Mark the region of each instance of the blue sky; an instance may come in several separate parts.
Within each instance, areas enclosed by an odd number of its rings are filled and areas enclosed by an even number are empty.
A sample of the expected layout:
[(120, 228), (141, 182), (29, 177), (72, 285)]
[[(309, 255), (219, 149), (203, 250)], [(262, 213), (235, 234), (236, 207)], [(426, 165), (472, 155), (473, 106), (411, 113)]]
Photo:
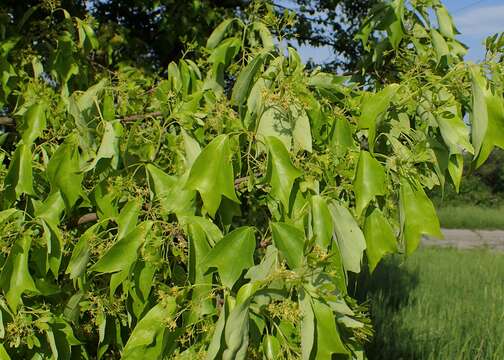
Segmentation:
[[(484, 55), (484, 47), (483, 42), (486, 37), (495, 33), (504, 31), (504, 0), (444, 0), (443, 2), (454, 18), (455, 23), (461, 34), (458, 39), (469, 47), (469, 51), (466, 59), (476, 62), (483, 59)], [(324, 62), (334, 56), (330, 48), (314, 48), (306, 46), (300, 46), (300, 52), (301, 56), (305, 61), (312, 57), (315, 62)]]

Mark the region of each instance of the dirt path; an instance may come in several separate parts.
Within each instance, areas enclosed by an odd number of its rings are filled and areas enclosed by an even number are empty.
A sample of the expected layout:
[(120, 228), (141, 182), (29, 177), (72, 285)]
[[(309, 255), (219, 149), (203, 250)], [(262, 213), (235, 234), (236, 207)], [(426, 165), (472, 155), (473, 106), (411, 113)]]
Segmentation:
[(421, 241), (423, 245), (428, 246), (451, 247), (461, 249), (486, 248), (504, 251), (504, 230), (478, 230), (456, 229), (441, 229), (446, 239), (440, 240), (433, 238), (425, 238)]

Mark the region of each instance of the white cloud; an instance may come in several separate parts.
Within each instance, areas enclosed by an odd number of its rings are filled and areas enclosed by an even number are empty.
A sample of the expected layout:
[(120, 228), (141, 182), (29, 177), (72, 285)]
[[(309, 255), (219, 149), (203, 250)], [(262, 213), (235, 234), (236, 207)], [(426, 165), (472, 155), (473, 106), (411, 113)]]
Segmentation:
[(485, 37), (495, 33), (504, 31), (504, 5), (497, 5), (495, 6), (490, 6), (468, 9), (454, 18), (455, 23), (458, 29), (464, 36)]

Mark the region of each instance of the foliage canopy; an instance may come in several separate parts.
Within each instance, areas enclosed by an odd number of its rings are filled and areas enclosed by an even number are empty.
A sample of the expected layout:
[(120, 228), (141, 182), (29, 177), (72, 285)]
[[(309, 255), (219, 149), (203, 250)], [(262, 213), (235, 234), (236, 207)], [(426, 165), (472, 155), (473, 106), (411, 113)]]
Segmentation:
[[(0, 353), (3, 358), (83, 358), (330, 359), (334, 353), (347, 358), (364, 358), (363, 345), (373, 334), (365, 309), (346, 290), (354, 274), (373, 269), (384, 255), (392, 252), (413, 253), (423, 234), (439, 235), (439, 222), (425, 189), (461, 180), (465, 152), (473, 155), (474, 167), (483, 163), (495, 146), (504, 146), (503, 36), (488, 39), (488, 61), (478, 66), (462, 62), (464, 47), (454, 38), (455, 28), (445, 8), (436, 0), (412, 1), (407, 6), (399, 0), (382, 4), (364, 25), (359, 37), (369, 56), (362, 73), (368, 84), (317, 69), (306, 71), (295, 48), (280, 49), (262, 16), (264, 10), (258, 5), (247, 18), (227, 18), (212, 32), (197, 62), (184, 58), (167, 66), (167, 77), (154, 77), (131, 65), (120, 64), (113, 70), (93, 62), (93, 56), (108, 49), (93, 20), (76, 18), (62, 9), (55, 9), (48, 20), (55, 36), (42, 47), (24, 43), (13, 29), (24, 24), (9, 24), (0, 43), (1, 103), (5, 110), (0, 172), (1, 196)], [(438, 14), (438, 26), (432, 26), (428, 16), (429, 7)], [(371, 69), (390, 68), (386, 76)], [(467, 114), (471, 122), (471, 131), (463, 119)], [(277, 29), (286, 22), (276, 19)]]

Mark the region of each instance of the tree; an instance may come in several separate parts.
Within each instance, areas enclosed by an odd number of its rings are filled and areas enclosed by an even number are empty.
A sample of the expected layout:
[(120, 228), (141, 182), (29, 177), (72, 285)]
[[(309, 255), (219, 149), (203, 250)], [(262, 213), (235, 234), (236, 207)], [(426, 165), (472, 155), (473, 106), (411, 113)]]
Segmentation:
[[(188, 48), (194, 50), (189, 44), (203, 45), (210, 33), (224, 18), (244, 14), (244, 10), (251, 4), (250, 0), (232, 0), (176, 1), (172, 0), (156, 1), (147, 1), (131, 0), (126, 1), (110, 0), (106, 1), (98, 0), (82, 1), (66, 0), (59, 3), (72, 16), (83, 18), (89, 14), (98, 21), (103, 42), (109, 42), (108, 50), (96, 58), (103, 66), (124, 61), (150, 69), (164, 68), (169, 62), (179, 59)], [(278, 15), (287, 9), (296, 14), (297, 20), (292, 30), (283, 34), (291, 39), (295, 38), (301, 43), (316, 46), (332, 46), (335, 52), (335, 58), (331, 59), (330, 66), (355, 69), (358, 60), (362, 53), (362, 47), (354, 37), (363, 21), (377, 0), (361, 0), (357, 1), (327, 0), (315, 1), (295, 0), (287, 7), (276, 1), (271, 2)], [(58, 2), (20, 1), (7, 0), (0, 10), (4, 15), (4, 26), (19, 23), (25, 14), (27, 8), (39, 8), (28, 20), (32, 26), (23, 27), (22, 37), (26, 42), (47, 35), (49, 39), (55, 34), (51, 30), (51, 23), (42, 21), (58, 7)]]
[[(452, 36), (454, 26), (438, 1), (387, 3), (366, 22), (359, 38), (370, 56), (364, 69), (378, 70), (384, 56), (391, 60), (395, 73), (385, 77), (370, 71), (368, 84), (318, 69), (307, 70), (295, 48), (278, 48), (268, 25), (281, 30), (290, 20), (276, 19), (269, 6), (256, 5), (250, 15), (226, 19), (210, 34), (198, 60), (183, 58), (168, 64), (166, 74), (158, 75), (131, 64), (96, 64), (95, 57), (109, 50), (101, 26), (90, 19), (77, 18), (59, 8), (47, 20), (55, 36), (36, 43), (20, 39), (13, 23), (0, 44), (2, 100), (13, 122), (7, 134), (2, 135), (0, 162), (0, 322), (0, 357), (18, 359), (34, 358), (213, 359), (331, 359), (334, 354), (351, 359), (364, 357), (364, 344), (373, 334), (366, 308), (350, 296), (347, 285), (354, 274), (372, 270), (389, 253), (412, 254), (424, 235), (440, 235), (439, 222), (425, 190), (451, 181), (459, 188), (465, 153), (470, 153), (475, 168), (485, 162), (494, 147), (504, 147), (504, 118), (502, 37), (489, 40), (489, 61), (479, 65), (463, 63)], [(431, 27), (417, 15), (431, 11), (440, 13), (439, 27)], [(469, 113), (472, 133), (462, 118)]]

